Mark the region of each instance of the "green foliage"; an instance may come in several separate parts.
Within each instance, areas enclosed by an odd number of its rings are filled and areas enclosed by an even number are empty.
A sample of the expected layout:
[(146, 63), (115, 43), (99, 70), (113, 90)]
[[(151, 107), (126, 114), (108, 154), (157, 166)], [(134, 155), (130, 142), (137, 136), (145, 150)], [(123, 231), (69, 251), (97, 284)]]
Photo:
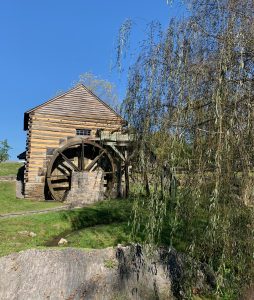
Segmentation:
[[(172, 137), (172, 135), (165, 131), (155, 131), (157, 132), (151, 133), (150, 138), (147, 143), (148, 149), (154, 154), (156, 158), (156, 162), (162, 166), (167, 162), (167, 164), (176, 166), (187, 167), (188, 165), (188, 161), (191, 157), (191, 150), (192, 145), (189, 145), (185, 140), (181, 139), (176, 139)], [(170, 156), (173, 150), (179, 154), (174, 157)]]
[(134, 182), (143, 186), (134, 193), (134, 209), (133, 232), (135, 237), (142, 229), (147, 242), (157, 245), (163, 243), (172, 245), (187, 252), (192, 257), (210, 265), (217, 277), (217, 286), (215, 294), (220, 297), (240, 298), (241, 290), (253, 280), (254, 227), (253, 220), (253, 206), (254, 130), (253, 89), (252, 85), (254, 73), (254, 39), (252, 22), (253, 2), (248, 0), (241, 2), (233, 0), (217, 1), (204, 1), (195, 0), (188, 1), (189, 15), (184, 19), (171, 20), (167, 29), (163, 31), (160, 24), (156, 22), (149, 23), (145, 39), (142, 43), (136, 61), (130, 68), (128, 89), (124, 105), (125, 116), (136, 132), (132, 165)]
[(9, 159), (9, 155), (8, 153), (11, 148), (8, 143), (7, 139), (6, 139), (2, 141), (0, 141), (0, 163)]

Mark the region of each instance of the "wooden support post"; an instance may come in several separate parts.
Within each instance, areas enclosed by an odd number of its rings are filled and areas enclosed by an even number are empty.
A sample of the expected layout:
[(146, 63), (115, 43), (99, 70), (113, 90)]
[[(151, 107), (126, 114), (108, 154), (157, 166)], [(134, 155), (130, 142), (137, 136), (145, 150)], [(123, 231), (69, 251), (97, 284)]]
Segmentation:
[(116, 171), (117, 179), (117, 197), (123, 197), (122, 184), (122, 174), (123, 174), (121, 165), (121, 161), (118, 161), (117, 164), (117, 173)]
[(128, 169), (129, 164), (128, 163), (127, 152), (125, 149), (125, 162), (124, 169), (125, 173), (124, 171), (125, 175), (125, 197), (128, 198), (129, 194), (129, 167)]
[(125, 166), (125, 197), (128, 198), (129, 194), (129, 177), (128, 168), (128, 164), (126, 161)]
[(80, 167), (83, 172), (84, 170), (84, 142), (82, 139), (81, 148), (81, 166)]

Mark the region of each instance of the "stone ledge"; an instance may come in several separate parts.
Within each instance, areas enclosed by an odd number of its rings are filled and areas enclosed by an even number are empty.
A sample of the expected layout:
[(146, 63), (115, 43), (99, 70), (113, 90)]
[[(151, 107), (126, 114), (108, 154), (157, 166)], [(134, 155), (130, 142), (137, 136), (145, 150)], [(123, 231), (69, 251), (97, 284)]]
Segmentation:
[(0, 182), (5, 181), (16, 181), (16, 177), (18, 176), (15, 175), (11, 175), (7, 176), (0, 176)]

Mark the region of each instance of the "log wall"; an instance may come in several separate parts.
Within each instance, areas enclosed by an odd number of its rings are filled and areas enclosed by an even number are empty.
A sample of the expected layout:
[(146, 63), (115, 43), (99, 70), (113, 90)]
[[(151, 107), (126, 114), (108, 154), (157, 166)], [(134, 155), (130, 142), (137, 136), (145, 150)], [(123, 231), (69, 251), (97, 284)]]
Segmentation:
[(29, 113), (27, 136), (26, 153), (25, 184), (25, 198), (44, 199), (45, 178), (48, 161), (50, 158), (50, 154), (53, 154), (54, 149), (58, 148), (64, 145), (68, 139), (76, 136), (76, 129), (83, 128), (91, 129), (91, 136), (95, 136), (97, 129), (102, 129), (105, 131), (110, 131), (119, 129), (124, 121), (119, 117), (115, 117), (110, 119), (105, 117), (104, 115), (99, 118), (80, 117), (80, 114), (73, 115), (71, 116), (59, 114), (51, 114), (45, 109), (42, 111), (39, 109)]

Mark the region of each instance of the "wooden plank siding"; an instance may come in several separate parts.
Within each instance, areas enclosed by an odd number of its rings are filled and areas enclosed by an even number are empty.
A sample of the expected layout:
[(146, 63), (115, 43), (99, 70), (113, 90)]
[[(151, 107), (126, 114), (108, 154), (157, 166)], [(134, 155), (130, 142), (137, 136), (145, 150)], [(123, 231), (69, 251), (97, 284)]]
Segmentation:
[(26, 154), (25, 183), (25, 198), (35, 198), (44, 199), (45, 178), (49, 157), (46, 152), (48, 148), (56, 149), (64, 145), (68, 138), (76, 136), (76, 129), (83, 128), (91, 129), (91, 135), (95, 136), (97, 129), (102, 129), (109, 132), (121, 128), (125, 122), (121, 117), (86, 88), (81, 84), (68, 92), (53, 99), (25, 113), (25, 128), (27, 131)]

